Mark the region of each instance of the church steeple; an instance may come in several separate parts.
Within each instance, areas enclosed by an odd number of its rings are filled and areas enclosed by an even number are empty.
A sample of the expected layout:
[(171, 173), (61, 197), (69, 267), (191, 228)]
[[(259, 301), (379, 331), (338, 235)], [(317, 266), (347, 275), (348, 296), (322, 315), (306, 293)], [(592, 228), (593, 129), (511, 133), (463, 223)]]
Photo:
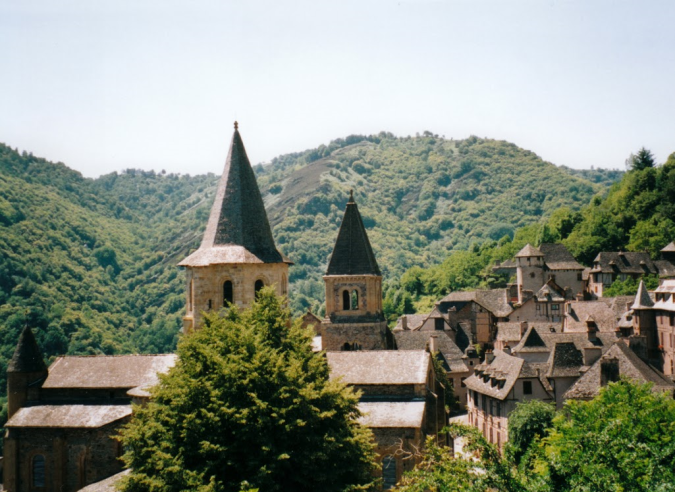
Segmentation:
[(209, 264), (258, 262), (267, 263), (289, 262), (276, 248), (262, 198), (239, 131), (235, 121), (235, 129), (223, 172), (200, 247), (197, 251), (181, 262), (178, 266), (204, 266)]
[(187, 292), (186, 315), (184, 319), (184, 331), (188, 332), (200, 327), (203, 311), (216, 311), (231, 304), (246, 308), (252, 304), (259, 289), (270, 285), (275, 286), (278, 295), (287, 295), (289, 261), (276, 248), (262, 198), (236, 122), (230, 147), (200, 248), (178, 264), (187, 268)]
[(47, 376), (48, 371), (41, 352), (31, 329), (27, 325), (23, 330), (19, 338), (14, 354), (7, 367), (7, 385), (8, 407), (8, 417), (10, 417), (20, 409), (29, 399), (29, 388), (33, 386), (35, 382), (42, 380)]
[(351, 189), (349, 199), (330, 261), (326, 275), (381, 275), (360, 214)]

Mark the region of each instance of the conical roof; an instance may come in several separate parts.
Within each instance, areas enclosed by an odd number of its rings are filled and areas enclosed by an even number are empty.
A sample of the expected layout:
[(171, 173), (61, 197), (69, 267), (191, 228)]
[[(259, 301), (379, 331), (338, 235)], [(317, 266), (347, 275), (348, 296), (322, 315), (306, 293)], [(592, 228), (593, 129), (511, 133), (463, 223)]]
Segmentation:
[(649, 294), (643, 280), (641, 280), (639, 286), (638, 291), (636, 295), (635, 300), (631, 308), (632, 309), (648, 309), (653, 307), (654, 303), (649, 295)]
[(212, 264), (235, 263), (274, 263), (289, 262), (276, 248), (261, 195), (241, 137), (238, 131), (238, 126), (235, 121), (235, 129), (223, 172), (200, 248), (178, 265), (183, 266), (204, 266)]
[(18, 343), (12, 358), (7, 367), (7, 372), (22, 373), (28, 373), (46, 371), (47, 369), (40, 350), (31, 329), (27, 325), (20, 335)]
[(362, 219), (357, 206), (353, 198), (353, 193), (350, 193), (350, 198), (347, 204), (333, 252), (327, 270), (327, 275), (382, 275), (378, 266), (364, 227)]
[(528, 243), (525, 247), (524, 247), (516, 254), (516, 258), (521, 257), (539, 257), (539, 256), (543, 257), (544, 255), (540, 250), (534, 247)]
[(670, 243), (661, 250), (661, 252), (675, 252), (675, 241), (674, 241)]

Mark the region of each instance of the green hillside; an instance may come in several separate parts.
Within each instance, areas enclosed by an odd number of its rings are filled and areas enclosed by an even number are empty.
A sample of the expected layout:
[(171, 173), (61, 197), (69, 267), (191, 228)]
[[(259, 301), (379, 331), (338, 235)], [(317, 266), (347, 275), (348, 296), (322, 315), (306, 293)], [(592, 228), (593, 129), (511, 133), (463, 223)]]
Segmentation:
[[(4, 388), (5, 369), (23, 325), (31, 325), (48, 359), (59, 354), (143, 352), (166, 352), (174, 349), (184, 307), (184, 279), (176, 264), (200, 243), (218, 178), (214, 175), (191, 176), (129, 170), (89, 180), (64, 166), (0, 145), (0, 388)], [(461, 141), (445, 140), (429, 134), (413, 138), (399, 138), (383, 133), (377, 136), (340, 138), (327, 146), (277, 158), (268, 166), (256, 168), (279, 247), (293, 259), (291, 298), (296, 313), (310, 306), (319, 311), (323, 298), (322, 276), (337, 232), (349, 189), (353, 187), (381, 267), (390, 282), (414, 264), (426, 267), (440, 263), (449, 253), (511, 234), (520, 226), (539, 221), (562, 205), (576, 210), (614, 178), (601, 170), (579, 178), (510, 143), (472, 138)]]
[(426, 132), (422, 137), (397, 138), (386, 133), (368, 137), (352, 136), (306, 152), (279, 157), (270, 166), (258, 168), (258, 175), (277, 243), (296, 263), (291, 270), (293, 308), (298, 311), (311, 307), (316, 313), (323, 296), (323, 283), (320, 276), (324, 273), (350, 189), (354, 189), (356, 198), (385, 279), (396, 279), (411, 266), (428, 267), (441, 262), (450, 252), (464, 250), (490, 239), (497, 240), (507, 235), (512, 237), (517, 228), (540, 220), (564, 205), (575, 211), (621, 176), (619, 171), (586, 171), (586, 175), (545, 162), (533, 153), (506, 142), (471, 137), (460, 141), (446, 140)]

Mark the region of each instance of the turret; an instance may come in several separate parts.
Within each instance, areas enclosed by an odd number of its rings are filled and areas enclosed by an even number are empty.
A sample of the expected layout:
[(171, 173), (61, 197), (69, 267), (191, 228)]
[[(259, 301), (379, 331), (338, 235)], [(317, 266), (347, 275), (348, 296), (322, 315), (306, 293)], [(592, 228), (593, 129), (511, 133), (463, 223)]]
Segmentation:
[(264, 286), (274, 285), (278, 295), (286, 295), (288, 291), (288, 265), (292, 263), (280, 253), (276, 248), (262, 198), (236, 122), (235, 128), (225, 165), (201, 244), (199, 249), (180, 262), (179, 266), (186, 267), (187, 286), (186, 313), (184, 320), (184, 333), (200, 327), (203, 312), (216, 311), (232, 304), (246, 309), (252, 304), (258, 291)]
[(7, 368), (8, 419), (12, 417), (27, 401), (37, 399), (40, 383), (46, 378), (48, 371), (37, 343), (31, 329), (26, 325), (21, 334), (14, 353)]
[(518, 302), (522, 304), (527, 299), (523, 291), (527, 291), (531, 297), (531, 293), (537, 292), (545, 282), (544, 277), (544, 254), (539, 250), (528, 243), (527, 245), (520, 250), (516, 256), (516, 266), (518, 293)]
[(324, 321), (323, 348), (328, 351), (361, 349), (374, 350), (391, 348), (393, 342), (386, 325), (382, 307), (382, 277), (352, 192), (350, 196), (324, 280), (326, 288), (326, 317)]

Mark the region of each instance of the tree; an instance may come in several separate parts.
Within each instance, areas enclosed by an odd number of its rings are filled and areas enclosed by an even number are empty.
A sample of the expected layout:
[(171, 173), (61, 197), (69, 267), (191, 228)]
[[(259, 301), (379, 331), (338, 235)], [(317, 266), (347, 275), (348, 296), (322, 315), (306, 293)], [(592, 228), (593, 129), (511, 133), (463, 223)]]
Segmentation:
[(631, 154), (626, 161), (627, 169), (632, 170), (640, 171), (647, 168), (651, 168), (655, 167), (655, 162), (653, 154), (649, 150), (644, 147), (642, 147), (637, 154)]
[(289, 311), (270, 288), (264, 288), (250, 310), (239, 313), (233, 307), (224, 317), (208, 316), (204, 328), (184, 338), (179, 344), (177, 364), (152, 391), (152, 400), (144, 407), (135, 407), (134, 418), (122, 433), (121, 440), (127, 450), (123, 459), (132, 472), (122, 485), (125, 491), (169, 491), (190, 490), (204, 492), (257, 489), (268, 491), (326, 491), (365, 490), (371, 485), (374, 454), (370, 431), (358, 424), (357, 394), (340, 383), (329, 380), (325, 357), (311, 351), (310, 334), (297, 323), (290, 325)]
[(554, 419), (550, 434), (542, 440), (541, 457), (533, 469), (548, 481), (550, 491), (658, 491), (673, 490), (675, 482), (675, 402), (669, 394), (651, 392), (651, 385), (639, 385), (624, 379), (602, 389), (597, 397), (588, 402), (570, 401)]
[(555, 407), (548, 403), (538, 400), (531, 400), (524, 403), (518, 403), (515, 409), (509, 414), (508, 423), (508, 435), (509, 439), (505, 446), (505, 455), (516, 464), (520, 463), (521, 459), (526, 453), (531, 445), (546, 435), (546, 431), (550, 426), (555, 415)]
[(461, 437), (464, 441), (463, 452), (454, 455), (451, 448), (437, 445), (432, 438), (428, 438), (420, 462), (414, 470), (404, 476), (396, 492), (423, 492), (432, 491), (477, 492), (499, 491), (506, 492), (519, 492), (524, 490), (518, 479), (493, 445), (487, 442), (480, 432), (475, 428), (452, 423), (447, 430), (453, 438)]

